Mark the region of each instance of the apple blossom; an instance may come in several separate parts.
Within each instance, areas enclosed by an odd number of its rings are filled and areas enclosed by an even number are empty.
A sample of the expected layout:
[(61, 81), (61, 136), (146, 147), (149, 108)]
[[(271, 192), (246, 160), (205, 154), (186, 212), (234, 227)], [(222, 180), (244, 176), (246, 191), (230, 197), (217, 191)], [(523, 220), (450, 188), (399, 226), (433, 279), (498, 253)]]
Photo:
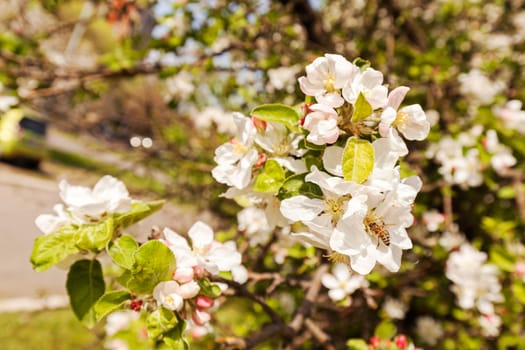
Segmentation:
[(358, 289), (368, 287), (368, 281), (361, 275), (351, 274), (351, 273), (347, 265), (342, 263), (336, 263), (332, 269), (332, 273), (326, 273), (322, 275), (321, 281), (324, 286), (329, 289), (328, 295), (335, 302), (341, 301)]
[(501, 293), (501, 286), (498, 280), (499, 269), (494, 265), (484, 263), (487, 258), (486, 253), (478, 251), (468, 243), (464, 243), (457, 252), (452, 252), (448, 257), (445, 274), (454, 284), (451, 289), (458, 299), (458, 303), (461, 308), (467, 309), (471, 309), (475, 307), (482, 313), (487, 314), (494, 314), (494, 310), (493, 303), (503, 301), (503, 296)]
[(363, 72), (359, 71), (352, 79), (348, 80), (342, 90), (342, 94), (345, 100), (351, 104), (355, 104), (358, 98), (359, 94), (362, 94), (370, 104), (373, 109), (383, 108), (386, 104), (388, 99), (387, 97), (388, 91), (387, 87), (383, 86), (383, 73), (372, 68), (366, 68)]
[(110, 213), (116, 213), (130, 211), (132, 201), (126, 188), (123, 182), (109, 175), (105, 175), (96, 183), (93, 189), (87, 187), (70, 185), (66, 180), (62, 180), (59, 184), (60, 191), (59, 195), (66, 205), (66, 209), (77, 221), (85, 223), (98, 220), (103, 216)]
[(238, 113), (234, 113), (233, 117), (237, 126), (237, 136), (228, 143), (223, 144), (216, 149), (214, 160), (218, 164), (212, 171), (212, 176), (219, 182), (241, 189), (245, 188), (249, 183), (251, 179), (252, 167), (256, 162), (258, 158), (258, 151), (253, 147), (257, 131), (251, 120)]
[(314, 96), (318, 103), (334, 108), (340, 107), (344, 102), (340, 92), (343, 87), (350, 80), (358, 73), (358, 68), (342, 56), (334, 54), (325, 54), (325, 56), (316, 58), (311, 64), (306, 67), (306, 76), (302, 76), (298, 80), (301, 89), (305, 95)]
[(306, 115), (303, 126), (309, 133), (306, 139), (310, 142), (317, 145), (332, 144), (336, 142), (339, 136), (340, 131), (337, 125), (338, 121), (338, 114), (333, 108), (320, 104), (315, 104), (308, 107), (311, 112)]
[(214, 240), (214, 234), (212, 228), (199, 220), (190, 229), (188, 233), (192, 243), (191, 247), (185, 238), (168, 228), (164, 228), (164, 242), (173, 252), (177, 260), (177, 268), (186, 267), (200, 267), (212, 274), (215, 275), (222, 271), (229, 271), (238, 275), (238, 282), (244, 282), (245, 278), (241, 263), (241, 255), (236, 249), (235, 243), (231, 241), (223, 243)]
[(179, 284), (174, 281), (164, 281), (166, 282), (161, 282), (154, 288), (153, 292), (153, 296), (158, 303), (166, 308), (171, 310), (178, 311), (182, 309), (184, 300), (180, 293), (181, 293), (181, 289)]

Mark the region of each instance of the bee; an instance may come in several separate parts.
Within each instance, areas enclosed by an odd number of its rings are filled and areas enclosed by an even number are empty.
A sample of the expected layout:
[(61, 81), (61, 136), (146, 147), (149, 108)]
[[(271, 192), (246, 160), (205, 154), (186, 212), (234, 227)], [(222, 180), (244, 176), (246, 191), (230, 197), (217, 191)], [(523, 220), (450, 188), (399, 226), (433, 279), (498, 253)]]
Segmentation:
[(368, 223), (368, 227), (369, 231), (377, 236), (378, 236), (378, 247), (379, 245), (379, 238), (385, 245), (386, 246), (390, 246), (390, 234), (386, 228), (385, 229), (385, 224), (381, 221), (372, 221)]

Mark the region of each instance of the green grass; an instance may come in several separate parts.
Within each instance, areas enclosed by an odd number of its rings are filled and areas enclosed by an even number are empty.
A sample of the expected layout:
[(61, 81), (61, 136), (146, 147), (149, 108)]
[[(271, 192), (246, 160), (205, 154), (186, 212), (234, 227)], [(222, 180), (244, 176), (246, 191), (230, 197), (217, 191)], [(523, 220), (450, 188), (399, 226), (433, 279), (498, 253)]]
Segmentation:
[(95, 330), (91, 331), (82, 326), (69, 309), (50, 310), (35, 312), (0, 313), (0, 348), (3, 350), (26, 350), (30, 349), (45, 350), (103, 350), (102, 341), (97, 334), (102, 332)]

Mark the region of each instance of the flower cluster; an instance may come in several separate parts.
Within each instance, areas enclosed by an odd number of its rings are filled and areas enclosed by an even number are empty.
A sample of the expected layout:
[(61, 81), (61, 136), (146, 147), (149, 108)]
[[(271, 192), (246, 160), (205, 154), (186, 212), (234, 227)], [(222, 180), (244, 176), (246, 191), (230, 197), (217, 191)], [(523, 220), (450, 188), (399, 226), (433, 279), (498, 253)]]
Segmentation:
[[(483, 128), (480, 124), (476, 126), (466, 131), (459, 134), (454, 138), (450, 136), (443, 137), (437, 144), (433, 144), (427, 152), (427, 157), (435, 159), (440, 165), (438, 171), (447, 183), (453, 185), (458, 185), (463, 188), (474, 187), (480, 186), (483, 182), (482, 171), (489, 166), (498, 174), (503, 174), (517, 163), (516, 158), (513, 156), (510, 148), (499, 142), (498, 136), (495, 130), (488, 130), (483, 135)], [(488, 157), (488, 162), (482, 161)], [(479, 143), (485, 147), (478, 147)]]
[(330, 251), (335, 261), (345, 261), (359, 274), (368, 274), (378, 262), (392, 272), (400, 268), (402, 250), (412, 248), (412, 243), (405, 229), (412, 224), (411, 207), (422, 183), (417, 176), (402, 178), (397, 163), (399, 158), (409, 153), (403, 138), (410, 140), (422, 140), (428, 135), (430, 124), (420, 105), (400, 106), (409, 88), (399, 87), (389, 92), (383, 81), (383, 74), (365, 65), (359, 66), (338, 55), (328, 54), (314, 60), (306, 69), (306, 75), (298, 79), (301, 90), (307, 95), (307, 102), (302, 107), (302, 112), (279, 105), (268, 105), (252, 110), (250, 119), (237, 112), (234, 116), (238, 129), (236, 137), (216, 150), (215, 157), (217, 165), (211, 173), (216, 180), (231, 187), (226, 193), (227, 198), (243, 196), (253, 204), (264, 210), (268, 224), (268, 231), (300, 222), (300, 226), (295, 225), (293, 236), (302, 241)]
[(59, 196), (65, 204), (57, 204), (53, 207), (57, 215), (45, 214), (40, 215), (36, 218), (35, 223), (40, 230), (45, 234), (51, 233), (63, 226), (70, 224), (80, 225), (95, 222), (108, 215), (115, 213), (123, 213), (129, 211), (131, 207), (132, 200), (123, 182), (107, 174), (99, 180), (92, 189), (82, 186), (70, 185), (66, 180), (62, 180), (59, 184)]
[(445, 273), (447, 278), (454, 283), (451, 289), (458, 299), (458, 305), (464, 309), (471, 309), (475, 308), (481, 313), (480, 324), (487, 335), (497, 335), (499, 325), (501, 320), (495, 311), (493, 303), (498, 303), (503, 301), (503, 296), (501, 293), (501, 285), (498, 280), (499, 269), (494, 265), (485, 263), (487, 257), (485, 253), (477, 250), (468, 243), (464, 243), (457, 251), (451, 253), (448, 258)]

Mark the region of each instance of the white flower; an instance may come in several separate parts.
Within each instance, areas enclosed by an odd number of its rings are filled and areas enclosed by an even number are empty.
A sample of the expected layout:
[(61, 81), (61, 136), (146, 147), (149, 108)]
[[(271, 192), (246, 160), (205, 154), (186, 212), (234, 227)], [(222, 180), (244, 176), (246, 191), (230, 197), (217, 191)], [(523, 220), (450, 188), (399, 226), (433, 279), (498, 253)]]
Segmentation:
[(174, 254), (177, 260), (177, 267), (201, 267), (210, 273), (215, 275), (222, 271), (238, 272), (242, 281), (243, 273), (239, 268), (241, 265), (241, 255), (237, 250), (234, 242), (230, 241), (223, 243), (214, 240), (214, 233), (210, 226), (198, 220), (190, 229), (188, 233), (192, 243), (191, 248), (186, 239), (168, 228), (164, 228), (164, 241)]
[(441, 326), (434, 318), (427, 316), (421, 316), (416, 321), (416, 332), (421, 339), (426, 343), (432, 346), (436, 345), (438, 341), (444, 334), (443, 328)]
[(10, 108), (18, 103), (18, 98), (14, 96), (2, 95), (4, 96), (0, 96), (0, 111), (6, 112)]
[(195, 90), (191, 75), (186, 71), (181, 71), (180, 73), (170, 78), (166, 79), (166, 84), (167, 90), (170, 96), (178, 100), (184, 100), (188, 99)]
[(158, 283), (155, 287), (153, 291), (153, 296), (158, 303), (166, 308), (174, 311), (178, 311), (182, 308), (184, 301), (183, 297), (181, 295), (181, 290), (180, 286), (177, 282), (173, 281), (166, 281)]
[(228, 143), (223, 144), (216, 149), (214, 160), (218, 165), (212, 171), (212, 176), (219, 182), (241, 189), (247, 187), (251, 179), (252, 167), (256, 162), (258, 158), (258, 154), (257, 150), (253, 148), (253, 145), (257, 131), (251, 120), (239, 113), (234, 113), (233, 116), (238, 129), (238, 135)]
[(442, 223), (444, 223), (445, 219), (444, 215), (436, 210), (434, 209), (423, 213), (423, 214), (422, 218), (423, 222), (426, 226), (428, 231), (433, 232), (437, 231)]
[(400, 300), (387, 296), (385, 302), (384, 300), (383, 309), (388, 316), (393, 319), (404, 319), (408, 306)]
[(339, 136), (339, 129), (337, 125), (338, 114), (333, 108), (320, 104), (314, 104), (308, 108), (312, 111), (307, 114), (304, 121), (303, 128), (309, 131), (307, 139), (310, 142), (317, 145), (331, 144), (336, 142)]
[(273, 69), (269, 69), (268, 72), (269, 82), (273, 88), (279, 90), (286, 89), (289, 93), (294, 91), (290, 91), (290, 85), (293, 89), (292, 83), (296, 81), (295, 80), (296, 74), (302, 69), (298, 66), (292, 66), (288, 67), (281, 67)]
[(318, 103), (335, 108), (340, 107), (344, 102), (340, 92), (344, 85), (358, 73), (358, 68), (342, 56), (333, 54), (325, 54), (325, 56), (316, 58), (311, 64), (306, 67), (306, 75), (298, 79), (301, 89), (306, 95), (315, 97)]
[(474, 101), (484, 105), (489, 104), (494, 100), (494, 97), (504, 89), (504, 85), (501, 81), (495, 82), (491, 81), (487, 76), (477, 69), (473, 69), (468, 73), (463, 73), (459, 75), (460, 88), (460, 92), (464, 95), (472, 98)]
[(479, 323), (482, 329), (483, 335), (489, 337), (495, 337), (499, 335), (502, 322), (501, 318), (495, 314), (484, 314), (478, 318)]
[(251, 246), (255, 246), (259, 244), (265, 244), (269, 240), (272, 228), (269, 224), (264, 210), (254, 206), (250, 206), (240, 211), (237, 215), (238, 225), (238, 229), (245, 234), (249, 241)]
[(45, 214), (41, 214), (35, 219), (35, 223), (38, 228), (45, 234), (49, 234), (59, 229), (59, 228), (72, 222), (72, 218), (65, 212), (63, 204), (56, 204), (53, 208), (57, 215)]
[(430, 124), (423, 110), (419, 104), (415, 104), (403, 107), (398, 112), (394, 108), (388, 107), (386, 108), (381, 115), (381, 120), (379, 127), (380, 132), (383, 137), (388, 137), (388, 128), (393, 127), (397, 129), (407, 140), (422, 140), (427, 137), (430, 129)]
[(66, 180), (62, 180), (59, 184), (60, 192), (60, 197), (67, 206), (67, 211), (76, 219), (82, 222), (88, 222), (99, 219), (106, 214), (125, 212), (130, 210), (132, 201), (126, 188), (123, 182), (109, 175), (106, 175), (97, 182), (92, 190), (90, 188), (82, 186), (72, 186)]
[(107, 336), (111, 336), (117, 333), (118, 331), (129, 328), (131, 322), (138, 319), (140, 314), (137, 312), (130, 310), (122, 310), (109, 314), (106, 321), (105, 330)]
[(383, 81), (383, 75), (381, 72), (371, 68), (367, 68), (362, 72), (358, 72), (353, 79), (348, 80), (347, 84), (343, 87), (342, 94), (345, 100), (352, 104), (355, 104), (360, 93), (363, 95), (370, 104), (374, 110), (385, 106), (387, 102), (388, 89), (382, 85)]
[(522, 102), (518, 100), (511, 100), (506, 103), (503, 107), (499, 106), (495, 106), (493, 109), (493, 113), (502, 121), (505, 126), (511, 129), (514, 129), (521, 133), (525, 133), (525, 111), (521, 109), (522, 107)]
[(356, 184), (344, 180), (338, 177), (332, 177), (313, 166), (311, 173), (305, 176), (305, 181), (312, 182), (320, 186), (325, 199), (309, 198), (303, 195), (294, 196), (283, 200), (280, 208), (282, 215), (294, 222), (299, 221), (303, 222), (312, 232), (305, 232), (294, 234), (309, 243), (322, 248), (329, 248), (330, 237), (341, 216), (345, 212), (351, 189), (355, 188)]
[(493, 302), (503, 302), (503, 296), (501, 293), (501, 286), (497, 278), (499, 271), (495, 265), (488, 264), (484, 264), (487, 258), (486, 253), (478, 251), (468, 243), (464, 243), (457, 252), (452, 252), (448, 257), (445, 274), (447, 278), (451, 280), (455, 284), (450, 288), (457, 296), (459, 306), (464, 309), (471, 309), (475, 307), (482, 313), (487, 314), (494, 314)]
[(337, 302), (342, 300), (353, 293), (359, 288), (368, 287), (368, 281), (361, 275), (352, 275), (346, 264), (340, 263), (336, 263), (332, 269), (332, 274), (328, 273), (323, 274), (321, 281), (324, 286), (329, 289), (328, 295), (333, 301)]

